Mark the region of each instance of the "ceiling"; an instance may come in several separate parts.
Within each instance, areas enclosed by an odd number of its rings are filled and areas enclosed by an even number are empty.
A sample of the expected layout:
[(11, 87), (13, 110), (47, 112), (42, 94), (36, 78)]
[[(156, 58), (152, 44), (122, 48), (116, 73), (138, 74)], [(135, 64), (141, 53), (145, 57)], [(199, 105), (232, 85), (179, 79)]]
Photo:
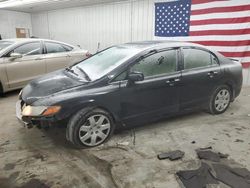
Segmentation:
[(127, 1), (125, 0), (0, 0), (0, 9), (17, 11), (31, 13), (45, 11), (59, 9), (75, 7), (80, 6), (86, 6), (96, 4), (107, 3), (112, 2)]

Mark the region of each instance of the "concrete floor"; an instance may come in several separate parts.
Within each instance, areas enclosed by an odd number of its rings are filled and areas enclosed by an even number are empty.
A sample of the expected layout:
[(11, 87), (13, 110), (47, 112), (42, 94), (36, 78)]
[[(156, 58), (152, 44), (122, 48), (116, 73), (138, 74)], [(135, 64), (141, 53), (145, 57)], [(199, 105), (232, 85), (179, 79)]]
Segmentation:
[[(175, 188), (180, 187), (175, 175), (175, 171), (198, 168), (200, 162), (196, 156), (195, 149), (202, 147), (212, 146), (217, 151), (229, 154), (229, 158), (239, 163), (250, 170), (250, 87), (243, 89), (242, 93), (223, 115), (213, 116), (204, 112), (193, 113), (188, 115), (171, 118), (155, 123), (116, 133), (109, 142), (96, 148), (81, 150), (74, 149), (65, 139), (65, 129), (52, 129), (48, 131), (43, 131), (36, 128), (30, 129), (26, 129), (20, 126), (15, 117), (15, 103), (17, 99), (17, 92), (10, 93), (0, 99), (0, 188), (11, 187), (61, 187), (92, 187), (97, 188), (101, 187), (106, 188), (118, 187), (131, 188), (157, 188), (164, 187)], [(159, 153), (177, 149), (185, 151), (184, 159), (172, 162), (168, 160), (159, 161), (156, 157)]]

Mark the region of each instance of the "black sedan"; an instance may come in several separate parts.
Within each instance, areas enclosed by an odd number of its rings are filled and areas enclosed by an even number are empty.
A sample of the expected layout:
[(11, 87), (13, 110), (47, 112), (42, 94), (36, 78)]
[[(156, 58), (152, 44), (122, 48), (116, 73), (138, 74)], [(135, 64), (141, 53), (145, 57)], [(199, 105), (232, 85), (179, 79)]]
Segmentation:
[(219, 53), (210, 50), (200, 45), (189, 43), (167, 41), (163, 42), (157, 41), (148, 41), (144, 42), (131, 43), (114, 46), (104, 50), (89, 58), (66, 69), (54, 72), (33, 81), (20, 92), (19, 99), (16, 106), (17, 117), (29, 127), (34, 125), (43, 126), (65, 123), (67, 124), (66, 135), (67, 139), (77, 146), (82, 147), (91, 147), (99, 145), (106, 141), (112, 134), (116, 128), (165, 117), (170, 115), (195, 109), (205, 109), (212, 114), (220, 114), (226, 111), (232, 101), (239, 95), (242, 85), (242, 68), (240, 63), (232, 61)]

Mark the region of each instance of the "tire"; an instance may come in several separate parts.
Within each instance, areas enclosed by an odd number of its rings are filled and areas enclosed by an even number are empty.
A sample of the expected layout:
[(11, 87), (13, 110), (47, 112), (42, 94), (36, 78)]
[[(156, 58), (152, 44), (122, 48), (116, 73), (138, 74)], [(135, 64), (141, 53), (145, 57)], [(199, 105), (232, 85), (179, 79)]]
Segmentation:
[(78, 148), (84, 148), (95, 147), (105, 142), (110, 138), (114, 131), (115, 126), (114, 121), (111, 115), (107, 112), (101, 109), (97, 108), (93, 109), (89, 108), (87, 108), (80, 111), (71, 118), (68, 123), (66, 131), (66, 136), (69, 141), (75, 146)]
[(225, 112), (230, 105), (232, 94), (230, 89), (227, 85), (223, 85), (218, 87), (217, 87), (214, 91), (210, 98), (209, 105), (209, 113), (214, 114), (221, 114)]

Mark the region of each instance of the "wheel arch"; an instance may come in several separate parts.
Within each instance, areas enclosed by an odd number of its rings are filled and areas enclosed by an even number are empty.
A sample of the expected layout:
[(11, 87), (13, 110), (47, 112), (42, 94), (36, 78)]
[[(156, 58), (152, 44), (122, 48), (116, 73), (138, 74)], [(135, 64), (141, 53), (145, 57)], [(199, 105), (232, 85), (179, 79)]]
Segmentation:
[(228, 86), (232, 95), (231, 100), (231, 102), (233, 102), (235, 98), (235, 94), (234, 83), (231, 81), (229, 80), (225, 82), (225, 85)]
[(75, 114), (80, 111), (84, 109), (92, 110), (97, 109), (97, 108), (105, 111), (110, 114), (110, 115), (115, 123), (119, 123), (120, 121), (120, 119), (116, 111), (109, 108), (104, 105), (102, 105), (94, 100), (89, 100), (87, 101), (81, 102), (76, 105), (72, 105), (74, 106), (73, 111), (72, 109), (70, 110), (65, 111), (59, 114), (58, 114), (57, 118), (58, 120), (69, 119)]
[(106, 108), (99, 105), (90, 105), (92, 106), (87, 106), (83, 108), (80, 109), (76, 114), (76, 115), (73, 114), (67, 124), (66, 135), (66, 139), (72, 143), (78, 148), (94, 147), (92, 146), (84, 144), (86, 143), (81, 143), (81, 142), (78, 137), (76, 132), (80, 131), (79, 130), (79, 123), (76, 123), (79, 121), (79, 117), (81, 120), (84, 116), (85, 119), (89, 114), (94, 115), (95, 113), (99, 113), (109, 116), (110, 121), (112, 122), (110, 130), (106, 138), (102, 142), (97, 145), (99, 145), (107, 141), (113, 133), (115, 129), (116, 125), (115, 119), (112, 113)]

